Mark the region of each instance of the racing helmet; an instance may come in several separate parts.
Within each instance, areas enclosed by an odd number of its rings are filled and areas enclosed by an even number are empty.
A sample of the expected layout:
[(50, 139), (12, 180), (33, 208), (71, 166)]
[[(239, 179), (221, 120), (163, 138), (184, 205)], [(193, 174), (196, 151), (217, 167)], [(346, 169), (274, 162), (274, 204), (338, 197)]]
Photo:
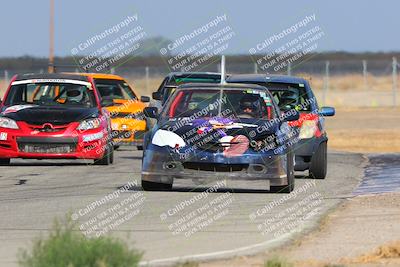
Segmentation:
[(299, 100), (299, 94), (298, 90), (292, 89), (287, 89), (289, 90), (285, 90), (280, 97), (280, 99), (279, 104), (280, 108), (289, 109), (298, 104)]
[(84, 95), (83, 92), (75, 87), (70, 87), (66, 89), (66, 102), (79, 102), (83, 100), (84, 99)]
[(261, 109), (260, 100), (258, 95), (250, 94), (245, 94), (241, 99), (239, 105), (241, 113), (243, 113), (246, 111), (245, 110), (249, 109), (252, 111), (250, 112), (245, 112), (254, 115), (256, 115), (260, 114)]

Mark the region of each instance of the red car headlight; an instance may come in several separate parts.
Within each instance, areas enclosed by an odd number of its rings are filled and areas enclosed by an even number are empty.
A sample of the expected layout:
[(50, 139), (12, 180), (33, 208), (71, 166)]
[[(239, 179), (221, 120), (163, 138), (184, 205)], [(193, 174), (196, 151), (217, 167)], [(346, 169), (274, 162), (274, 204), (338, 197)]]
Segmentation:
[(5, 117), (0, 117), (0, 127), (2, 128), (15, 129), (19, 129), (18, 125), (17, 125), (16, 121), (13, 120)]
[(87, 130), (96, 129), (100, 127), (101, 123), (100, 119), (98, 118), (94, 119), (90, 119), (82, 121), (78, 127), (77, 126), (77, 130), (83, 131)]

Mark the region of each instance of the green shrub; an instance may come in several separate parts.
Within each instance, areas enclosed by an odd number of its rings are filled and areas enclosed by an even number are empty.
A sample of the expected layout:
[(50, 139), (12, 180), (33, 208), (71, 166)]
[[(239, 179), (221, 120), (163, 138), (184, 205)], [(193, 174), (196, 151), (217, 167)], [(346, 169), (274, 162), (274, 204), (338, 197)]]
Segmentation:
[(293, 264), (290, 263), (283, 259), (276, 257), (273, 258), (268, 260), (264, 263), (264, 267), (293, 267)]
[(108, 237), (87, 238), (77, 229), (76, 225), (69, 218), (63, 224), (56, 220), (48, 237), (44, 239), (40, 238), (34, 241), (33, 247), (31, 253), (25, 250), (21, 250), (18, 256), (19, 266), (26, 267), (137, 267), (143, 254), (135, 250), (129, 249), (125, 243), (115, 238)]
[(190, 262), (179, 263), (174, 266), (177, 267), (198, 267), (199, 265), (200, 264), (196, 262), (192, 262), (188, 261)]

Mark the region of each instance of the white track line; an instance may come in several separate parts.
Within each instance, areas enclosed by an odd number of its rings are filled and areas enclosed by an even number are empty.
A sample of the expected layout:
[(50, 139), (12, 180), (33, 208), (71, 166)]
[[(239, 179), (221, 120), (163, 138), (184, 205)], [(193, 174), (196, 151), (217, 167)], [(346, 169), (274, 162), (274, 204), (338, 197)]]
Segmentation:
[(264, 248), (275, 243), (278, 243), (283, 241), (291, 236), (292, 232), (289, 232), (277, 238), (256, 244), (242, 247), (234, 249), (214, 252), (201, 254), (197, 254), (178, 257), (173, 257), (169, 258), (144, 261), (140, 262), (139, 266), (145, 266), (166, 265), (174, 263), (189, 261), (198, 260), (209, 260), (231, 256), (236, 256), (238, 253), (259, 248), (259, 249)]

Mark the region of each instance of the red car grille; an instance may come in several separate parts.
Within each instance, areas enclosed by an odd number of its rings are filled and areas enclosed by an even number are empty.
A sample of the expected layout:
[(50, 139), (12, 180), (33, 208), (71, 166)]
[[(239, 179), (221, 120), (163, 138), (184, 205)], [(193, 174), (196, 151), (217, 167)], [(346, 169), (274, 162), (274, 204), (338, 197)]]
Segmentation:
[(76, 151), (77, 143), (77, 138), (39, 138), (25, 137), (21, 137), (17, 139), (18, 147), (19, 151), (29, 153), (33, 153), (56, 154), (64, 154), (73, 153)]

